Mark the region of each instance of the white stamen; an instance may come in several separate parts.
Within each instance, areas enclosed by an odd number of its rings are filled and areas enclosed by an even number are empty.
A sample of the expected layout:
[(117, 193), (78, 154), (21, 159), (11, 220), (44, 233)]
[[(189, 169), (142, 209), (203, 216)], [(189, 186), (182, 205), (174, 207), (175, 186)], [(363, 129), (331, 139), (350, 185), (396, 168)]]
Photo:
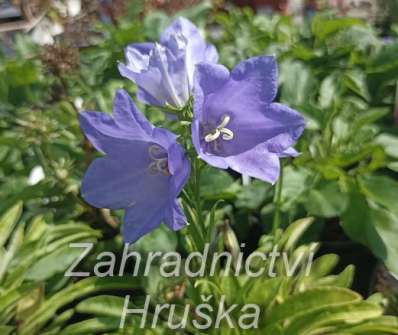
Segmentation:
[(221, 128), (223, 129), (220, 129), (221, 134), (222, 132), (222, 139), (226, 140), (228, 141), (233, 139), (234, 138), (234, 134), (230, 129), (226, 128)]
[(219, 137), (221, 133), (220, 134), (220, 130), (216, 129), (214, 132), (206, 135), (205, 138), (204, 138), (207, 143), (214, 141)]
[(230, 116), (226, 115), (224, 115), (220, 124), (217, 128), (210, 133), (205, 136), (204, 138), (205, 142), (209, 143), (214, 141), (218, 139), (221, 136), (223, 140), (224, 140), (228, 141), (233, 139), (234, 138), (234, 134), (230, 129), (226, 128), (226, 127), (230, 121)]
[(226, 115), (224, 115), (221, 123), (218, 127), (219, 128), (223, 128), (228, 125), (228, 124), (230, 120), (230, 116)]

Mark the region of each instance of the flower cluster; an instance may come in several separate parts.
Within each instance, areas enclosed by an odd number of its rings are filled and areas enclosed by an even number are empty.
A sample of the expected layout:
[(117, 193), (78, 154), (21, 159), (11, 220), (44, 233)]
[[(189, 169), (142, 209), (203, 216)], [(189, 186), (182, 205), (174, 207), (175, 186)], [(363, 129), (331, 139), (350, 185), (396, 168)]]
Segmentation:
[(119, 64), (119, 70), (121, 75), (133, 81), (138, 87), (137, 98), (141, 101), (148, 104), (159, 106), (169, 105), (176, 108), (183, 108), (192, 93), (194, 73), (196, 65), (201, 62), (216, 63), (218, 59), (217, 51), (213, 45), (208, 45), (201, 36), (197, 28), (189, 21), (180, 17), (175, 21), (161, 34), (159, 43), (145, 43), (133, 44), (127, 47), (125, 52), (127, 64)]
[[(274, 184), (279, 176), (279, 157), (298, 155), (292, 147), (303, 131), (305, 124), (301, 115), (288, 107), (274, 102), (277, 91), (277, 65), (273, 56), (262, 56), (251, 58), (240, 63), (231, 72), (218, 63), (218, 55), (214, 46), (207, 44), (196, 27), (186, 19), (180, 18), (175, 21), (161, 34), (159, 43), (146, 43), (132, 44), (126, 48), (126, 64), (118, 64), (121, 75), (133, 81), (138, 87), (137, 97), (142, 103), (182, 110), (193, 97), (192, 142), (199, 157), (210, 165), (223, 169), (230, 169)], [(184, 149), (177, 141), (177, 136), (166, 129), (155, 127), (145, 118), (125, 91), (119, 89), (114, 98), (113, 117), (106, 113), (82, 112), (80, 116), (81, 128), (94, 147), (105, 155), (92, 162), (85, 175), (81, 190), (86, 201), (98, 208), (125, 209), (123, 233), (126, 242), (133, 242), (164, 222), (173, 230), (178, 230), (186, 224), (186, 218), (177, 198), (190, 176), (190, 164)]]

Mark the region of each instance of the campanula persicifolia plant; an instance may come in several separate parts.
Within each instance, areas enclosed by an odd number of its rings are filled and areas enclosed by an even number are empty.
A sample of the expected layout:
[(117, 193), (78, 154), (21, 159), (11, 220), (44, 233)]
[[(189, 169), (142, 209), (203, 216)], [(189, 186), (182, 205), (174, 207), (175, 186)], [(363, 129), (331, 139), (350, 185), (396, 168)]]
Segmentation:
[[(80, 59), (73, 71), (52, 71), (25, 31), (7, 37), (4, 53), (0, 53), (2, 81), (0, 85), (0, 180), (0, 335), (98, 334), (199, 334), (224, 335), (239, 334), (292, 335), (317, 334), (398, 334), (396, 291), (388, 271), (398, 274), (396, 258), (398, 217), (396, 172), (398, 139), (394, 119), (397, 86), (396, 31), (381, 30), (368, 22), (324, 12), (299, 22), (292, 17), (255, 13), (247, 9), (229, 7), (226, 11), (204, 2), (180, 14), (204, 25), (199, 30), (183, 18), (175, 21), (169, 35), (163, 33), (173, 13), (139, 12), (136, 1), (126, 2), (125, 16), (116, 22), (87, 26), (91, 36), (82, 44), (67, 33), (57, 36), (57, 43), (79, 46)], [(133, 55), (123, 56), (123, 49), (131, 42), (158, 41), (132, 46)], [(133, 69), (133, 81), (119, 74), (118, 66)], [(306, 117), (305, 131), (301, 136), (303, 120), (293, 109)], [(85, 17), (84, 13), (74, 18), (72, 24)], [(81, 194), (99, 210), (80, 199)], [(83, 142), (81, 127), (88, 136)], [(352, 242), (364, 243), (368, 250)], [(125, 225), (118, 225), (124, 214)]]
[[(188, 179), (191, 165), (195, 188), (186, 193), (189, 199), (185, 209), (197, 215), (190, 215), (192, 239), (199, 249), (206, 234), (201, 212), (200, 185), (200, 175), (203, 162), (221, 169), (230, 168), (240, 173), (272, 183), (276, 182), (280, 173), (279, 157), (294, 156), (298, 154), (292, 147), (305, 128), (304, 118), (296, 111), (284, 105), (273, 102), (277, 92), (277, 63), (273, 56), (258, 56), (243, 61), (230, 72), (223, 66), (217, 63), (218, 56), (214, 46), (206, 44), (197, 28), (185, 18), (178, 18), (161, 34), (160, 43), (143, 43), (130, 45), (126, 49), (126, 65), (119, 63), (120, 73), (138, 86), (137, 98), (147, 104), (173, 107), (179, 128), (179, 136), (149, 123), (125, 91), (117, 91), (114, 101), (113, 118), (106, 113), (82, 112), (80, 118), (81, 128), (96, 149), (106, 156), (96, 159), (87, 171), (82, 184), (82, 196), (93, 206), (125, 210), (123, 233), (125, 242), (133, 242), (164, 222), (173, 230), (180, 229), (188, 223), (177, 198)], [(186, 124), (191, 124), (191, 132), (187, 129)]]

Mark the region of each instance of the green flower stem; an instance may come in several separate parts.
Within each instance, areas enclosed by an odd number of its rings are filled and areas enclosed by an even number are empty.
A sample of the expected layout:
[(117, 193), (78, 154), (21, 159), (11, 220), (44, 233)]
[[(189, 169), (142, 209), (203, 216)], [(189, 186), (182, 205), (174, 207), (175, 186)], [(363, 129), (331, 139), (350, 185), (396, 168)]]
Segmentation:
[(201, 173), (203, 166), (203, 162), (198, 157), (195, 149), (192, 143), (191, 134), (191, 126), (193, 111), (192, 101), (190, 99), (187, 104), (178, 115), (180, 123), (180, 128), (178, 132), (180, 136), (180, 140), (187, 152), (191, 163), (191, 174), (188, 186), (183, 193), (184, 203), (184, 207), (188, 220), (188, 230), (193, 247), (198, 251), (202, 251), (204, 249), (206, 237), (207, 236), (201, 196)]
[(281, 220), (280, 218), (282, 194), (283, 182), (283, 165), (281, 162), (280, 171), (280, 176), (276, 186), (274, 201), (275, 210), (273, 219), (272, 232), (273, 236), (275, 236), (278, 228), (280, 227)]
[(189, 183), (186, 194), (187, 198), (186, 204), (188, 212), (189, 224), (189, 231), (192, 236), (190, 236), (193, 241), (193, 245), (197, 245), (196, 246), (197, 251), (202, 251), (205, 245), (206, 229), (204, 220), (202, 203), (201, 194), (201, 172), (203, 164), (198, 157), (197, 159), (196, 153), (191, 155), (190, 154), (192, 168), (191, 175)]
[(197, 215), (198, 223), (202, 233), (202, 236), (206, 236), (206, 228), (204, 224), (203, 212), (201, 194), (201, 179), (202, 163), (199, 158), (196, 157), (193, 163), (194, 169), (194, 200), (195, 208), (197, 212)]

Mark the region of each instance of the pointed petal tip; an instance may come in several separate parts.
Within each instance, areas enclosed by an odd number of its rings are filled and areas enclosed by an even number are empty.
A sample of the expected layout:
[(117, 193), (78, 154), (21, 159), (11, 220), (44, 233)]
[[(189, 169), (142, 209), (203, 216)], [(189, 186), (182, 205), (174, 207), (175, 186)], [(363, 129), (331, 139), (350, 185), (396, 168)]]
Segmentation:
[(121, 76), (125, 78), (130, 80), (135, 83), (135, 77), (136, 73), (130, 69), (127, 65), (119, 61), (118, 62), (117, 67), (118, 65), (118, 70)]
[(124, 77), (126, 76), (122, 73), (126, 73), (128, 69), (127, 68), (127, 67), (123, 62), (119, 61), (117, 61), (117, 66), (120, 74)]
[(122, 101), (128, 105), (132, 105), (135, 109), (136, 107), (135, 103), (134, 101), (129, 94), (124, 88), (118, 88), (115, 93), (113, 101), (113, 107), (115, 107), (115, 105), (117, 102), (118, 101)]
[(185, 227), (188, 223), (187, 219), (183, 210), (180, 204), (176, 198), (171, 205), (170, 203), (163, 222), (171, 229), (171, 230), (176, 231), (180, 230)]
[(194, 96), (195, 92), (201, 94), (201, 91), (205, 96), (213, 92), (214, 92), (227, 82), (230, 76), (229, 70), (224, 66), (220, 64), (211, 63), (205, 62), (201, 62), (196, 65), (194, 76)]
[(189, 27), (191, 29), (193, 28), (197, 30), (198, 29), (194, 23), (185, 17), (181, 16), (179, 16), (175, 19), (174, 19), (168, 27), (179, 26), (180, 29), (183, 29), (183, 25), (185, 25)]
[(171, 224), (167, 224), (167, 225), (170, 229), (174, 231), (178, 231), (184, 228), (187, 224), (188, 223), (187, 220), (182, 221), (174, 222)]

